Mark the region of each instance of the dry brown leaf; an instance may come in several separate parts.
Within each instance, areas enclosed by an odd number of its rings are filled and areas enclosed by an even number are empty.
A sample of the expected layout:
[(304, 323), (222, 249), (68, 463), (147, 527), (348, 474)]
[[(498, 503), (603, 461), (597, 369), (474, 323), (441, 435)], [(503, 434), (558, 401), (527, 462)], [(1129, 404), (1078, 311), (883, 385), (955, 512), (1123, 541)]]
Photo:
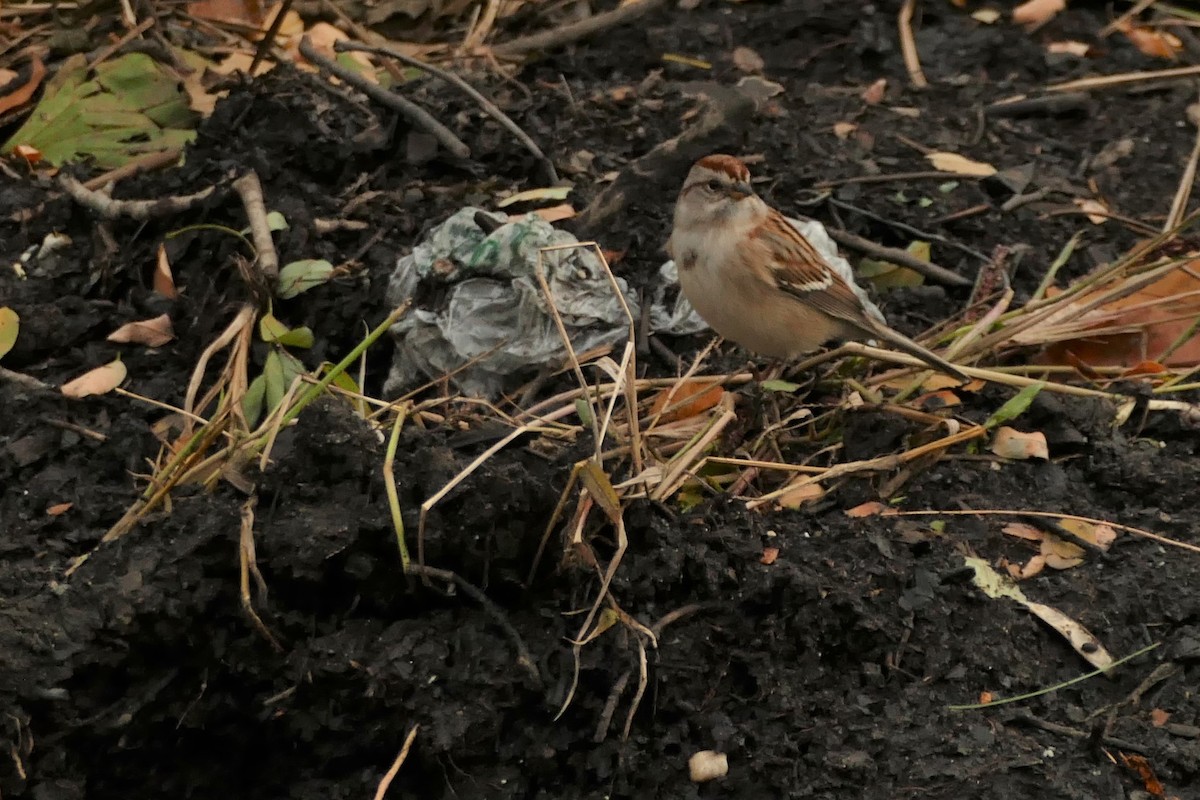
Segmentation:
[(175, 285), (169, 259), (164, 245), (160, 244), (157, 254), (156, 265), (153, 277), (153, 289), (158, 294), (174, 300), (178, 295)]
[(256, 0), (194, 0), (187, 5), (187, 14), (220, 23), (256, 27), (260, 27), (265, 21), (262, 4)]
[(55, 504), (47, 508), (46, 514), (50, 516), (59, 516), (70, 510), (73, 506), (73, 502), (64, 502), (62, 503)]
[(545, 221), (551, 223), (571, 218), (576, 215), (576, 211), (572, 205), (566, 203), (538, 209), (531, 213), (533, 213)]
[(988, 163), (975, 161), (955, 153), (938, 151), (926, 154), (926, 158), (936, 170), (968, 176), (987, 177), (996, 174), (996, 168)]
[(1036, 527), (1023, 523), (1016, 522), (1006, 524), (1001, 528), (1004, 534), (1029, 541), (1034, 541), (1041, 542), (1044, 538), (1044, 532)]
[[(1143, 374), (1155, 374), (1159, 367), (1173, 368), (1188, 367), (1200, 364), (1200, 336), (1193, 336), (1167, 353), (1191, 328), (1200, 310), (1200, 259), (1181, 263), (1179, 267), (1134, 293), (1079, 315), (1071, 311), (1093, 301), (1094, 295), (1086, 293), (1067, 307), (1063, 318), (1079, 329), (1072, 339), (1061, 335), (1038, 356), (1039, 363), (1074, 366), (1086, 372), (1089, 367), (1112, 366), (1142, 368)], [(1036, 344), (1046, 340), (1035, 327), (1025, 332), (1035, 340), (1024, 342)], [(1093, 328), (1123, 328), (1129, 332), (1109, 333), (1094, 333)]]
[(860, 98), (869, 105), (874, 105), (880, 103), (885, 97), (887, 85), (887, 80), (884, 78), (879, 78), (870, 85), (861, 93)]
[(1025, 433), (1003, 425), (995, 431), (991, 448), (993, 453), (1004, 458), (1023, 460), (1034, 458), (1048, 460), (1049, 456), (1047, 442), (1044, 434), (1040, 432)]
[(1029, 26), (1039, 26), (1052, 18), (1066, 7), (1066, 0), (1028, 0), (1012, 10), (1012, 19), (1014, 23)]
[(741, 72), (752, 74), (758, 74), (762, 72), (765, 67), (765, 63), (761, 56), (755, 51), (749, 47), (739, 46), (733, 50), (731, 57), (734, 66)]
[(1081, 624), (1057, 609), (1040, 603), (1025, 601), (1025, 606), (1034, 614), (1064, 636), (1076, 651), (1097, 669), (1105, 669), (1113, 663), (1112, 657), (1097, 638)]
[(1090, 52), (1091, 46), (1087, 43), (1074, 40), (1067, 40), (1063, 41), (1051, 42), (1046, 45), (1047, 52), (1051, 54), (1067, 54), (1081, 57), (1085, 57)]
[(90, 396), (106, 394), (121, 384), (127, 376), (127, 368), (119, 358), (109, 363), (91, 370), (63, 385), (60, 390), (65, 396), (78, 399)]
[(1043, 556), (1039, 554), (1034, 556), (1023, 566), (1018, 569), (1014, 577), (1023, 580), (1033, 577), (1041, 573), (1046, 568), (1046, 562)]
[(1122, 762), (1125, 766), (1139, 776), (1147, 793), (1156, 798), (1166, 798), (1166, 789), (1156, 776), (1152, 767), (1145, 756), (1120, 752)]
[(1170, 60), (1175, 60), (1182, 47), (1182, 41), (1168, 31), (1137, 26), (1133, 25), (1130, 21), (1124, 20), (1117, 28), (1139, 51), (1148, 56)]
[(1092, 199), (1076, 198), (1073, 203), (1084, 212), (1087, 218), (1092, 224), (1099, 225), (1108, 221), (1109, 217), (1109, 209), (1103, 202), (1097, 199)]
[(789, 488), (778, 497), (777, 504), (782, 508), (795, 509), (818, 499), (824, 495), (824, 491), (817, 483), (810, 483)]
[(927, 392), (913, 399), (910, 405), (929, 411), (961, 405), (962, 400), (956, 393), (947, 389)]
[(1118, 535), (1117, 531), (1109, 525), (1102, 523), (1098, 524), (1070, 518), (1064, 518), (1058, 521), (1060, 526), (1074, 535), (1106, 552)]
[(890, 513), (895, 514), (894, 510), (890, 507), (883, 503), (878, 501), (868, 501), (845, 511), (846, 515), (853, 518), (861, 518), (879, 515), (886, 515)]
[(857, 130), (858, 126), (856, 123), (844, 122), (838, 122), (833, 125), (833, 132), (837, 138), (844, 140)]
[(141, 344), (151, 347), (159, 347), (173, 340), (174, 336), (172, 323), (169, 314), (164, 314), (151, 319), (131, 322), (121, 326), (107, 337), (108, 341), (119, 343), (130, 343)]
[(777, 559), (780, 552), (779, 548), (775, 547), (764, 547), (760, 561), (763, 565), (772, 565)]
[(1078, 566), (1084, 562), (1085, 550), (1075, 544), (1048, 533), (1041, 541), (1041, 555), (1046, 565), (1053, 569), (1062, 570)]
[(695, 382), (680, 384), (673, 392), (668, 388), (659, 392), (652, 403), (649, 413), (650, 420), (659, 415), (660, 423), (667, 423), (696, 416), (716, 406), (724, 396), (725, 390), (720, 385)]

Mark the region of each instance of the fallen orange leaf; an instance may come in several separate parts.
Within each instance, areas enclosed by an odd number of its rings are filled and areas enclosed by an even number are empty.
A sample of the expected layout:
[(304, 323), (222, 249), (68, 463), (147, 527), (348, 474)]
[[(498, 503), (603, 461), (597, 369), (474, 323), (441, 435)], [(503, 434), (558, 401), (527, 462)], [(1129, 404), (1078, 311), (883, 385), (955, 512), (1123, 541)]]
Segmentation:
[(50, 516), (59, 516), (65, 513), (73, 507), (73, 503), (69, 502), (65, 502), (50, 506), (45, 513)]
[(44, 64), (37, 56), (33, 54), (30, 79), (6, 95), (0, 97), (0, 114), (19, 108), (29, 101), (40, 86), (46, 72)]
[(779, 548), (773, 547), (764, 547), (760, 561), (763, 565), (771, 565), (776, 561), (780, 552)]
[(652, 403), (649, 414), (651, 418), (661, 414), (659, 421), (665, 423), (696, 416), (717, 405), (724, 395), (725, 391), (719, 384), (703, 384), (696, 382), (689, 382), (675, 386), (673, 394), (670, 388), (660, 391)]
[(1002, 426), (996, 430), (991, 447), (992, 452), (1004, 458), (1019, 460), (1035, 458), (1045, 460), (1049, 458), (1048, 447), (1045, 435), (1039, 432), (1025, 433), (1006, 426)]
[[(1077, 337), (1057, 342), (1047, 347), (1037, 360), (1042, 364), (1074, 365), (1078, 368), (1108, 366), (1131, 367), (1131, 374), (1155, 374), (1165, 368), (1188, 367), (1200, 364), (1200, 336), (1192, 336), (1176, 346), (1180, 339), (1189, 332), (1200, 311), (1200, 258), (1183, 263), (1157, 280), (1134, 293), (1087, 312), (1077, 319), (1082, 329)], [(1094, 318), (1096, 327), (1129, 329), (1128, 333), (1089, 334), (1085, 324)], [(1089, 293), (1072, 302), (1072, 307), (1081, 307), (1093, 298)]]
[(1153, 708), (1150, 713), (1151, 722), (1154, 727), (1161, 727), (1169, 721), (1171, 714), (1163, 709), (1157, 708)]
[(860, 518), (878, 515), (887, 515), (889, 512), (894, 513), (890, 507), (879, 501), (868, 501), (845, 511), (846, 515), (853, 518)]
[(1168, 32), (1134, 25), (1126, 19), (1117, 27), (1139, 51), (1148, 56), (1171, 60), (1175, 59), (1182, 48), (1182, 43), (1179, 38)]

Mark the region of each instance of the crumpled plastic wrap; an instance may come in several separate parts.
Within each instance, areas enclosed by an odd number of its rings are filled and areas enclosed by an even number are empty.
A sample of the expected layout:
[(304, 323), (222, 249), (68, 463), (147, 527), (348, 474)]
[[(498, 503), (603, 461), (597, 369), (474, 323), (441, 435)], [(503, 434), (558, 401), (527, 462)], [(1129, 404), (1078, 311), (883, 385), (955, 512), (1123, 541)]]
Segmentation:
[[(467, 206), (432, 231), (411, 253), (400, 259), (388, 283), (388, 302), (397, 306), (419, 291), (435, 301), (414, 308), (391, 329), (398, 346), (384, 391), (389, 396), (459, 369), (453, 379), (465, 394), (490, 398), (514, 389), (541, 368), (563, 366), (568, 355), (535, 276), (539, 253), (550, 290), (576, 354), (603, 345), (621, 345), (628, 335), (628, 321), (593, 248), (543, 249), (577, 243), (576, 238), (533, 215), (512, 218)], [(651, 298), (650, 326), (651, 332), (685, 336), (708, 328), (677, 289), (676, 264), (668, 260), (661, 268)], [(812, 220), (790, 220), (847, 280), (874, 314), (880, 312), (854, 283), (852, 271), (821, 224)], [(620, 277), (616, 280), (636, 321), (641, 315), (637, 297)], [(479, 217), (499, 225), (489, 233), (478, 223)], [(675, 299), (666, 303), (669, 290)]]
[[(540, 250), (577, 243), (576, 238), (533, 215), (512, 218), (470, 207), (458, 211), (399, 261), (389, 281), (388, 302), (397, 306), (419, 289), (437, 298), (432, 307), (414, 308), (391, 329), (398, 347), (384, 391), (390, 395), (458, 369), (474, 359), (479, 360), (455, 374), (453, 379), (466, 394), (491, 397), (518, 386), (540, 368), (562, 366), (568, 355), (535, 276)], [(576, 247), (542, 252), (542, 268), (575, 352), (626, 341), (629, 322), (597, 255), (592, 248)], [(666, 306), (664, 285), (653, 296), (650, 321), (651, 331), (679, 335), (701, 331), (707, 327), (683, 299)], [(617, 282), (636, 320), (641, 316), (636, 294), (618, 277)], [(478, 215), (500, 224), (490, 234), (478, 224)]]

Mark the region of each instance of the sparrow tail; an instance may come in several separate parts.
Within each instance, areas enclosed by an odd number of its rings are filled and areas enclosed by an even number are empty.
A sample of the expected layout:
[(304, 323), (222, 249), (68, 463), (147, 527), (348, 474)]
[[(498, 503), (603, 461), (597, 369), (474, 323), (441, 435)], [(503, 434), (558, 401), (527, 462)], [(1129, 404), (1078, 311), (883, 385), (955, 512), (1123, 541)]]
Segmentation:
[(957, 367), (901, 334), (882, 325), (870, 327), (867, 332), (872, 335), (884, 340), (898, 349), (923, 361), (931, 367), (952, 377), (964, 383), (970, 382), (970, 378)]

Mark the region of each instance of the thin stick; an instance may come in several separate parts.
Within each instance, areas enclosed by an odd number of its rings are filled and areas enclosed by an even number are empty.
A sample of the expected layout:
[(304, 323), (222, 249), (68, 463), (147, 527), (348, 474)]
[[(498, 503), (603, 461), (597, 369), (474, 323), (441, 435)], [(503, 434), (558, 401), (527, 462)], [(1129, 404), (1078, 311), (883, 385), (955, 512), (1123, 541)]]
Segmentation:
[(1047, 92), (1063, 92), (1119, 88), (1132, 84), (1163, 80), (1179, 80), (1200, 75), (1200, 65), (1189, 66), (1150, 71), (1139, 71), (1079, 79), (1045, 86)]
[(1139, 0), (1132, 7), (1101, 29), (1098, 35), (1101, 38), (1106, 38), (1123, 27), (1127, 22), (1143, 12), (1147, 8), (1154, 4), (1158, 0)]
[(1186, 215), (1186, 208), (1189, 201), (1197, 170), (1197, 164), (1200, 159), (1200, 119), (1193, 119), (1194, 115), (1189, 112), (1188, 116), (1197, 127), (1196, 134), (1192, 150), (1182, 175), (1169, 212), (1163, 228), (1164, 233), (1179, 226)]
[(393, 48), (382, 46), (372, 46), (357, 42), (339, 41), (334, 44), (334, 52), (367, 52), (390, 57), (434, 75), (454, 85), (476, 102), (484, 112), (496, 120), (509, 131), (542, 163), (550, 182), (557, 183), (558, 177), (553, 162), (548, 158), (530, 136), (497, 106), (457, 74), (447, 71), (401, 52)]
[(383, 800), (390, 785), (408, 756), (419, 729), (419, 724), (414, 724), (409, 731), (398, 755), (378, 786), (373, 800)]
[(304, 57), (322, 70), (331, 74), (362, 92), (374, 100), (399, 113), (415, 126), (429, 133), (449, 152), (456, 157), (466, 159), (472, 154), (470, 148), (450, 130), (421, 107), (405, 98), (368, 81), (356, 72), (342, 66), (320, 54), (306, 35), (301, 41), (299, 50)]
[(1060, 683), (1031, 692), (1007, 698), (981, 703), (946, 706), (949, 710), (958, 711), (983, 709), (1018, 702), (1051, 693), (1097, 676), (1110, 673), (1112, 669), (1135, 658), (1145, 654), (1160, 646), (1161, 642), (1156, 642), (1114, 662), (1107, 667), (1101, 668)]
[(832, 239), (842, 245), (859, 251), (876, 258), (906, 267), (932, 280), (953, 286), (971, 286), (972, 281), (950, 270), (929, 261), (925, 261), (902, 249), (882, 246), (844, 230), (826, 229)]
[(509, 638), (517, 654), (517, 663), (531, 679), (536, 687), (541, 688), (543, 684), (537, 665), (517, 630), (493, 601), (482, 591), (453, 571), (415, 564), (410, 566), (410, 572), (429, 578), (437, 578), (454, 584), (480, 604), (484, 610), (501, 628)]
[(1060, 519), (1067, 519), (1095, 525), (1104, 525), (1164, 544), (1195, 552), (1200, 554), (1200, 546), (1176, 540), (1142, 529), (1107, 520), (1063, 513), (1021, 510), (988, 509), (976, 510), (912, 511), (888, 511), (889, 516), (1002, 516), (1019, 515)]
[[(867, 357), (873, 360), (924, 368), (928, 365), (916, 358), (908, 355), (872, 347), (855, 342), (849, 342), (838, 348), (844, 352)], [(995, 382), (1004, 385), (1023, 387), (1044, 382), (1018, 375), (1013, 375), (976, 367), (960, 366), (960, 370), (969, 377)], [(1069, 395), (1101, 398), (1118, 401), (1125, 399), (1120, 395), (1072, 385), (1049, 382), (1045, 382), (1045, 389)]]
[(517, 58), (531, 51), (548, 50), (595, 35), (618, 25), (629, 23), (667, 4), (667, 0), (636, 0), (622, 5), (610, 11), (595, 15), (578, 22), (561, 26), (551, 30), (516, 39), (492, 48), (495, 55), (502, 58)]
[(859, 184), (922, 180), (953, 180), (966, 181), (973, 180), (977, 181), (982, 180), (983, 176), (965, 175), (954, 172), (928, 170), (910, 172), (856, 176), (845, 178), (822, 181), (816, 184), (814, 188), (822, 189), (851, 184)]
[(898, 18), (900, 41), (904, 62), (912, 84), (917, 88), (927, 88), (929, 84), (923, 73), (921, 66), (912, 28), (912, 23), (915, 7), (915, 0), (904, 0)]
[(233, 182), (233, 187), (242, 201), (249, 225), (260, 272), (272, 283), (278, 278), (279, 262), (268, 219), (261, 183), (255, 171), (251, 170)]

